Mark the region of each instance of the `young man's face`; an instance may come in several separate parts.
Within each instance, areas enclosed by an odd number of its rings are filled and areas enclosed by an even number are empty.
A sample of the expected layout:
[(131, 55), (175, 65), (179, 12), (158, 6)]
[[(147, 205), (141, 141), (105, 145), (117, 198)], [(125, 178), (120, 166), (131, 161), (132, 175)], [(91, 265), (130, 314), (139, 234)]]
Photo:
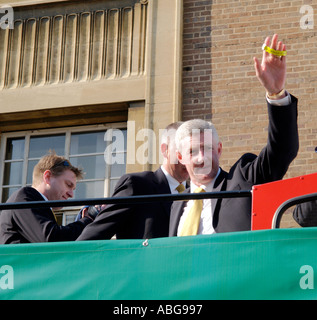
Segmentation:
[(71, 170), (65, 170), (61, 175), (57, 176), (53, 176), (51, 172), (48, 170), (44, 172), (44, 178), (46, 185), (45, 196), (50, 200), (66, 200), (73, 197), (76, 186), (77, 181), (76, 176)]
[(181, 151), (178, 155), (179, 161), (186, 166), (188, 172), (191, 180), (197, 185), (205, 185), (212, 181), (216, 175), (218, 171), (219, 167), (219, 159), (221, 155), (222, 150), (222, 146), (221, 142), (217, 142), (213, 139), (211, 130), (205, 130), (205, 133), (197, 133), (192, 135), (185, 138), (181, 141)]

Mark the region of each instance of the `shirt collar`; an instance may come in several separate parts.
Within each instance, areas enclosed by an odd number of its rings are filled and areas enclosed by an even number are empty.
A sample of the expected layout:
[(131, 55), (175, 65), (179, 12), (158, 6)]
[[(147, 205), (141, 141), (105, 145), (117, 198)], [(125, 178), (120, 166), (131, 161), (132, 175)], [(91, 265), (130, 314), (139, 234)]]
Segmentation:
[[(180, 183), (173, 177), (169, 174), (163, 166), (161, 166), (161, 168), (166, 177), (167, 180), (170, 188), (171, 192), (175, 191), (175, 190), (178, 186)], [(182, 182), (182, 183), (185, 187), (186, 189), (186, 181)]]
[[(41, 195), (45, 201), (49, 201), (47, 197), (39, 191), (37, 190)], [(51, 208), (50, 208), (54, 216), (56, 223), (57, 221), (57, 219), (53, 209)]]
[(41, 195), (44, 199), (45, 201), (49, 201), (47, 197), (39, 191), (37, 190)]

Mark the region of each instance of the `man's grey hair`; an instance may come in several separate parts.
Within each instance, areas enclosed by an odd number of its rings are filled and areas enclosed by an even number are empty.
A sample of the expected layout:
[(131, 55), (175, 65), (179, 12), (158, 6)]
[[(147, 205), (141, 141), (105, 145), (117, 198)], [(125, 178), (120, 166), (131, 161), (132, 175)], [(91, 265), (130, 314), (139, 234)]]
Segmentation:
[(179, 128), (178, 127), (175, 138), (176, 142), (176, 147), (178, 151), (181, 151), (181, 141), (187, 137), (191, 137), (194, 134), (200, 133), (204, 133), (206, 129), (207, 130), (211, 130), (213, 139), (214, 141), (219, 142), (219, 139), (218, 134), (213, 123), (200, 119), (195, 119), (184, 122)]

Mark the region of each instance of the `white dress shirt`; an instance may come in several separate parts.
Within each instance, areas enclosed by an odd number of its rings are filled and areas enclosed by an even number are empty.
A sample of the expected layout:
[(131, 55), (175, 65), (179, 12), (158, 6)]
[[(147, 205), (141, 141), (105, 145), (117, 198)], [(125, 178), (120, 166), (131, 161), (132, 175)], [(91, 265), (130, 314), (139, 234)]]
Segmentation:
[(274, 100), (270, 99), (267, 97), (266, 98), (268, 102), (272, 105), (277, 106), (282, 106), (289, 105), (291, 102), (291, 98), (290, 94), (286, 91), (285, 92), (286, 96), (283, 98), (278, 100)]

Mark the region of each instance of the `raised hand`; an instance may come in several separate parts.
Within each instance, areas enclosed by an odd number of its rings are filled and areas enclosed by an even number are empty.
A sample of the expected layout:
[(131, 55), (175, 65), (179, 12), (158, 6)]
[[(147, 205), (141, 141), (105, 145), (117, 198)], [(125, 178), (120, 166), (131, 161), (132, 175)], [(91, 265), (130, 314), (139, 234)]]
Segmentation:
[[(254, 64), (257, 77), (261, 83), (265, 88), (269, 96), (275, 95), (279, 93), (284, 89), (286, 77), (286, 56), (279, 57), (265, 51), (263, 51), (262, 63), (260, 64), (259, 60), (254, 56)], [(265, 45), (270, 47), (275, 50), (284, 51), (286, 50), (286, 46), (280, 41), (278, 41), (278, 35), (275, 33), (270, 44), (270, 37), (265, 38)], [(279, 98), (283, 98), (284, 94), (283, 96), (279, 96)]]

